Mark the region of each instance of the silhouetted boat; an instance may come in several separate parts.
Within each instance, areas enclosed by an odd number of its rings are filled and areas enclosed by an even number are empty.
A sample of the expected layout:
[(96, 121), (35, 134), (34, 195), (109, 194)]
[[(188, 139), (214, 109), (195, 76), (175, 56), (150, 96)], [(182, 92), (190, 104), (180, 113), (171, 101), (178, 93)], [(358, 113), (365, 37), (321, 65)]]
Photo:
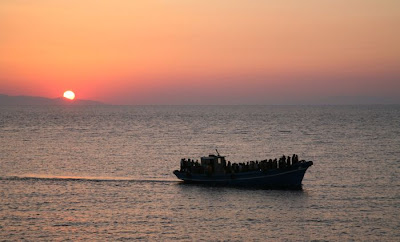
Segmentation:
[(313, 165), (313, 161), (296, 161), (291, 163), (290, 161), (277, 163), (275, 158), (275, 165), (270, 163), (271, 160), (261, 161), (256, 163), (252, 161), (251, 169), (246, 168), (246, 169), (239, 171), (233, 168), (236, 164), (226, 163), (225, 157), (218, 154), (219, 155), (210, 155), (207, 157), (201, 157), (201, 163), (189, 160), (181, 159), (181, 170), (175, 170), (173, 173), (180, 179), (187, 183), (195, 183), (215, 186), (219, 185), (226, 186), (254, 187), (263, 188), (277, 188), (300, 189), (302, 188), (302, 181), (306, 171), (309, 167)]

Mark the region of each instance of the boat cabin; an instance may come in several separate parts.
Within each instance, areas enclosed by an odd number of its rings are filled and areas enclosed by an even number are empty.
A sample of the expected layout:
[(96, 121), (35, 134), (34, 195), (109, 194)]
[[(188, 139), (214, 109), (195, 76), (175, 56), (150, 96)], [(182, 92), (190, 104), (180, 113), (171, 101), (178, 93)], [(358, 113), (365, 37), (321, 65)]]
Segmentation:
[(224, 167), (226, 167), (226, 163), (225, 156), (210, 154), (209, 156), (205, 157), (201, 157), (201, 166), (205, 168), (209, 173), (224, 173)]

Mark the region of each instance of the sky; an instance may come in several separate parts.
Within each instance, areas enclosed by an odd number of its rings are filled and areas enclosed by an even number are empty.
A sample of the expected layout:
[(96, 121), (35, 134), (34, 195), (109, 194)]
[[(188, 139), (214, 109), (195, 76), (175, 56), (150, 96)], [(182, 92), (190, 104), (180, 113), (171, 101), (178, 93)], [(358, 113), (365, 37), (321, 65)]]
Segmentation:
[(60, 97), (65, 90), (73, 90), (77, 98), (95, 100), (113, 104), (260, 104), (293, 103), (333, 96), (367, 96), (394, 99), (400, 96), (400, 1), (396, 0), (326, 0), (262, 0), (247, 1), (243, 0), (148, 0), (144, 1), (132, 0), (1, 0), (0, 5), (0, 94), (40, 96), (51, 98)]

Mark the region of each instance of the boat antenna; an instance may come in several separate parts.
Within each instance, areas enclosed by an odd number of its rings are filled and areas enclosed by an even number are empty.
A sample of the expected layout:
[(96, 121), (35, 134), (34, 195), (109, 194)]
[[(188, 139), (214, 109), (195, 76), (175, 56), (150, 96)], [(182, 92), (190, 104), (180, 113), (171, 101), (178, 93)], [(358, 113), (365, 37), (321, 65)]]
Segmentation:
[(216, 148), (217, 155), (220, 156), (220, 155), (217, 149)]

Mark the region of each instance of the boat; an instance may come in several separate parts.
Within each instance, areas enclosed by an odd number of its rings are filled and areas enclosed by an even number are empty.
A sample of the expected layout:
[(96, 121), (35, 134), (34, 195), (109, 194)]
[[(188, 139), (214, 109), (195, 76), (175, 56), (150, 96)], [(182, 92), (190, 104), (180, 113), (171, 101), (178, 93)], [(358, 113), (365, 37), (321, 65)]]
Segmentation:
[(290, 157), (282, 156), (280, 159), (256, 161), (252, 161), (245, 163), (231, 163), (226, 161), (225, 156), (221, 156), (217, 150), (217, 155), (211, 154), (209, 156), (201, 157), (201, 162), (188, 159), (181, 159), (181, 168), (173, 172), (177, 178), (181, 180), (185, 183), (201, 184), (215, 186), (229, 186), (246, 187), (269, 188), (302, 189), (302, 181), (308, 168), (313, 165), (313, 161), (298, 160), (297, 154)]

